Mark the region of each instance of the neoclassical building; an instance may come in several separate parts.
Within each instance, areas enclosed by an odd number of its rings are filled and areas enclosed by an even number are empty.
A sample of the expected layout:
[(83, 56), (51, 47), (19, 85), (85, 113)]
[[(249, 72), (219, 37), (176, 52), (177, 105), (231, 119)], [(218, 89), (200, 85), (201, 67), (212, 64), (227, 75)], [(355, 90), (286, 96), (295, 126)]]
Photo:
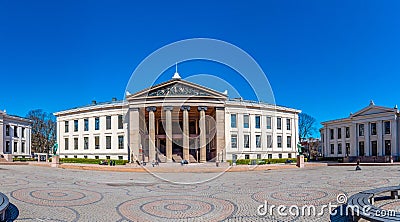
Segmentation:
[(120, 159), (136, 161), (142, 161), (179, 162), (183, 159), (193, 162), (220, 161), (235, 159), (288, 158), (296, 156), (296, 145), (298, 141), (298, 110), (290, 108), (256, 102), (229, 99), (227, 95), (200, 85), (176, 77), (170, 80), (135, 93), (126, 95), (125, 101), (113, 101), (106, 103), (98, 104), (94, 102), (88, 106), (62, 111), (54, 114), (57, 118), (59, 153), (62, 158), (71, 157), (79, 158)]
[(320, 129), (321, 139), (323, 143), (323, 152), (325, 157), (348, 157), (353, 160), (360, 159), (370, 162), (388, 162), (392, 157), (397, 161), (399, 158), (399, 132), (400, 134), (399, 125), (399, 110), (396, 106), (392, 108), (377, 106), (371, 100), (370, 105), (355, 113), (351, 113), (349, 117), (330, 121), (322, 122), (323, 128)]
[(31, 120), (16, 116), (7, 114), (6, 112), (0, 111), (0, 153), (2, 156), (19, 157), (29, 157), (31, 154)]

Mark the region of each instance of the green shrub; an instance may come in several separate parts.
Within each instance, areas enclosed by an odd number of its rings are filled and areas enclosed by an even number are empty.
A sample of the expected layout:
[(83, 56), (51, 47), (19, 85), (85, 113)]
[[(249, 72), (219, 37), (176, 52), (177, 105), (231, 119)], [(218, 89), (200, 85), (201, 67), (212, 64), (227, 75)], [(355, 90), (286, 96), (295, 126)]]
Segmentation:
[[(272, 164), (282, 163), (286, 163), (287, 160), (291, 160), (293, 163), (297, 162), (297, 158), (281, 158), (279, 159), (238, 159), (236, 162), (237, 165), (248, 165), (252, 163), (252, 160), (255, 160), (257, 165)], [(307, 158), (305, 158), (305, 163), (307, 160)], [(230, 163), (233, 163), (231, 162), (233, 161), (229, 160)]]
[(34, 158), (27, 158), (23, 157), (21, 158), (13, 158), (13, 161), (15, 162), (19, 162), (34, 161), (38, 161)]
[[(76, 158), (60, 158), (60, 162), (63, 163), (74, 163), (91, 164), (98, 164), (104, 159), (94, 159)], [(116, 165), (124, 165), (129, 162), (128, 161), (128, 160), (114, 160)], [(110, 160), (105, 160), (108, 161)]]

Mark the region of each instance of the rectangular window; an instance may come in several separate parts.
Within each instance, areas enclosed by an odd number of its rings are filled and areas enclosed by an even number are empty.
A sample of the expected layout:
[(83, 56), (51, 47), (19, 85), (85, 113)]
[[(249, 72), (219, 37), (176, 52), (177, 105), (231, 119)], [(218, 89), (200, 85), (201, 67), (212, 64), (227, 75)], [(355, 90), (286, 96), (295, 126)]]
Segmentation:
[(9, 153), (10, 151), (10, 141), (6, 141), (6, 153)]
[(261, 159), (261, 154), (257, 154), (257, 159)]
[(267, 123), (266, 121), (267, 129), (272, 129), (272, 121), (271, 117), (267, 117), (266, 119)]
[(10, 126), (8, 125), (6, 125), (6, 136), (10, 136)]
[(77, 155), (74, 155), (74, 158), (77, 158)]
[(291, 119), (289, 118), (287, 118), (286, 121), (287, 130), (291, 130)]
[(364, 156), (365, 154), (364, 147), (364, 143), (365, 142), (361, 141), (359, 143), (359, 156)]
[(282, 121), (280, 117), (277, 117), (277, 129), (280, 130), (281, 130), (282, 126)]
[(111, 116), (106, 116), (106, 128), (107, 130), (111, 129)]
[(290, 152), (288, 155), (288, 158), (292, 158), (292, 154)]
[(64, 140), (64, 148), (65, 150), (69, 150), (69, 140), (70, 139), (66, 138)]
[(272, 143), (273, 143), (272, 139), (272, 135), (267, 135), (267, 148), (272, 148)]
[(338, 154), (342, 154), (342, 145), (340, 142), (338, 145)]
[(25, 153), (25, 142), (22, 142), (21, 145), (21, 153)]
[(118, 115), (118, 129), (123, 129), (123, 115)]
[(74, 120), (74, 131), (77, 132), (78, 130), (78, 120)]
[(100, 128), (100, 119), (101, 118), (97, 117), (95, 119), (95, 130), (99, 130)]
[(261, 148), (261, 135), (256, 135), (256, 148)]
[(64, 126), (65, 130), (64, 128), (66, 134), (67, 133), (69, 132), (69, 121), (66, 121), (64, 122)]
[(95, 159), (99, 159), (99, 156), (95, 156)]
[(255, 116), (255, 128), (259, 129), (261, 124), (261, 120), (260, 116), (256, 115), (258, 116)]
[(23, 126), (21, 129), (21, 134), (22, 138), (25, 138), (25, 129)]
[(100, 149), (99, 142), (99, 136), (95, 136), (95, 149)]
[(14, 142), (14, 153), (16, 153), (18, 148), (18, 142)]
[(89, 131), (89, 120), (88, 119), (84, 119), (84, 131)]
[(391, 130), (390, 121), (386, 121), (385, 120), (384, 125), (385, 134), (390, 134), (391, 132)]
[(244, 135), (244, 148), (249, 148), (250, 146), (250, 139), (249, 135)]
[(282, 154), (278, 154), (278, 158), (281, 159), (282, 159), (283, 155)]
[(123, 156), (118, 156), (119, 161), (120, 160), (123, 160)]
[(391, 156), (391, 140), (385, 140), (385, 156)]
[(89, 157), (86, 155), (84, 155), (84, 158), (87, 159)]
[(124, 136), (120, 135), (122, 136), (118, 136), (118, 149), (124, 149)]
[(334, 129), (330, 129), (330, 139), (333, 140), (334, 138)]
[(377, 141), (371, 141), (371, 144), (372, 156), (377, 156), (378, 155), (377, 150)]
[(346, 127), (346, 138), (350, 138), (350, 128), (348, 127)]
[(14, 126), (14, 137), (18, 137), (18, 127), (16, 126)]
[(84, 137), (84, 148), (85, 150), (89, 149), (89, 138), (88, 137)]
[(237, 148), (237, 135), (231, 135), (231, 148)]
[(364, 136), (364, 124), (360, 124), (359, 127), (359, 136)]
[(237, 119), (237, 115), (235, 114), (231, 114), (231, 128), (236, 128), (237, 126), (237, 122), (236, 124)]
[(280, 148), (282, 147), (282, 136), (277, 136), (277, 147)]
[(341, 128), (338, 128), (337, 131), (338, 135), (338, 139), (341, 139), (342, 135), (342, 133)]
[(110, 158), (110, 156), (106, 156), (106, 159), (109, 160)]
[(249, 115), (248, 114), (244, 114), (243, 117), (243, 127), (245, 128), (249, 128)]
[(371, 135), (377, 135), (377, 127), (376, 123), (371, 123)]
[(268, 154), (268, 159), (272, 159), (272, 154)]
[(291, 136), (287, 136), (287, 148), (291, 148), (292, 140)]
[(74, 138), (74, 150), (78, 150), (79, 143), (77, 142), (79, 142), (78, 139), (79, 138)]
[(250, 159), (250, 155), (249, 154), (245, 154), (245, 159)]
[(106, 136), (106, 149), (111, 149), (111, 136)]
[(350, 143), (346, 143), (346, 156), (349, 156), (350, 154)]
[(331, 154), (334, 154), (334, 144), (330, 144), (331, 150)]

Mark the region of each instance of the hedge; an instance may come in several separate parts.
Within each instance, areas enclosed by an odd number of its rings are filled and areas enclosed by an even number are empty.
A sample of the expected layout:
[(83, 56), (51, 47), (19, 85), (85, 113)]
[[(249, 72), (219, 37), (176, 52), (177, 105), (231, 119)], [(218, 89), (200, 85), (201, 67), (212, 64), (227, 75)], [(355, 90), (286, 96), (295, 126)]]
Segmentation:
[[(257, 165), (271, 164), (282, 163), (286, 163), (287, 160), (291, 160), (293, 163), (297, 162), (297, 158), (281, 158), (279, 159), (240, 159), (236, 160), (236, 165), (249, 165), (251, 164), (253, 160), (255, 160)], [(226, 160), (231, 164), (232, 164), (232, 160)], [(307, 158), (305, 158), (304, 161), (307, 162)]]
[[(60, 162), (63, 163), (75, 163), (92, 164), (98, 164), (104, 159), (94, 159), (76, 158), (60, 158)], [(128, 160), (114, 160), (116, 165), (124, 165), (129, 162), (128, 161)], [(110, 160), (105, 160), (108, 161)]]
[(37, 159), (33, 158), (27, 158), (21, 157), (23, 158), (13, 158), (13, 162), (19, 162), (17, 161), (21, 162), (32, 161), (37, 161)]

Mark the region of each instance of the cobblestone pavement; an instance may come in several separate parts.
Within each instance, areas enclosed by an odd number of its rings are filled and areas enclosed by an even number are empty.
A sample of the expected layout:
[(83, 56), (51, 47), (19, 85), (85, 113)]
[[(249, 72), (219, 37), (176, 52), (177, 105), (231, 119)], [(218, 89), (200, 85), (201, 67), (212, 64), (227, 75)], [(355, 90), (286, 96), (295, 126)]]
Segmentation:
[[(399, 185), (400, 181), (400, 166), (375, 167), (365, 167), (360, 171), (354, 171), (354, 167), (319, 167), (246, 172), (228, 172), (210, 181), (196, 184), (176, 184), (161, 180), (157, 177), (163, 176), (181, 182), (197, 180), (201, 181), (214, 176), (209, 173), (178, 173), (160, 174), (155, 177), (148, 173), (85, 171), (28, 166), (0, 166), (0, 191), (9, 197), (11, 204), (7, 213), (7, 217), (19, 221), (329, 221), (328, 209), (322, 207), (325, 203), (337, 204), (337, 195), (344, 194), (349, 196), (360, 191), (384, 186)], [(287, 209), (288, 216), (279, 215), (276, 209), (272, 210), (272, 214), (258, 215), (257, 208), (266, 202), (270, 205), (299, 206), (315, 204), (317, 213), (322, 210), (324, 214), (315, 216), (291, 215)], [(382, 207), (400, 210), (400, 201), (381, 202)]]

